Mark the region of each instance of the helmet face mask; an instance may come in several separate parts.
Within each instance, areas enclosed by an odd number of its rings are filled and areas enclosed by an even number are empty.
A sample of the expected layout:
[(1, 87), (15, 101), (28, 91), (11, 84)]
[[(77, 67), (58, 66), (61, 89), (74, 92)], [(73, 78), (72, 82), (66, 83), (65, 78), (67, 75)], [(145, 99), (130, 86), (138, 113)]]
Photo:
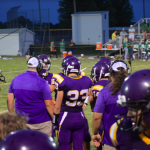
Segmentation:
[[(150, 77), (150, 70), (146, 69), (148, 70), (141, 70), (136, 72), (132, 74), (124, 80), (124, 81), (121, 88), (121, 95), (118, 96), (118, 98), (117, 105), (125, 108), (125, 112), (126, 113), (115, 116), (118, 119), (116, 120), (123, 118), (123, 121), (120, 123), (118, 123), (119, 128), (123, 131), (127, 131), (132, 129), (135, 132), (140, 133), (149, 129), (150, 129)], [(133, 121), (133, 126), (129, 128), (126, 125), (129, 120), (131, 120), (132, 123)], [(149, 124), (149, 126), (148, 126), (144, 124)], [(128, 109), (129, 107), (129, 111)]]
[(46, 72), (49, 70), (50, 70), (51, 65), (51, 61), (49, 57), (46, 55), (43, 54), (38, 56), (39, 60), (43, 67), (43, 69), (41, 70), (39, 75), (42, 76), (46, 76)]

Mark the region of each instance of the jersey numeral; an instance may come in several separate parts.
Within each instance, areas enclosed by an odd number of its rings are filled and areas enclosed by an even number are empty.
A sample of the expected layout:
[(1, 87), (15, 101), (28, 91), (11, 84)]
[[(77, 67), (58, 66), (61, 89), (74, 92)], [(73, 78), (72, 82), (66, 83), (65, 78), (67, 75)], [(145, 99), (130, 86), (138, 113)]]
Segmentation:
[[(67, 96), (71, 97), (70, 98), (69, 97), (70, 101), (66, 101), (66, 105), (72, 107), (78, 106), (82, 106), (83, 104), (83, 102), (82, 101), (78, 101), (79, 96), (83, 96), (80, 98), (83, 100), (85, 100), (88, 95), (88, 89), (84, 89), (80, 91), (80, 92), (76, 90), (72, 90), (68, 91)], [(85, 95), (85, 96), (82, 95), (86, 94)]]
[(98, 97), (99, 92), (93, 91), (93, 95), (94, 99), (96, 97)]

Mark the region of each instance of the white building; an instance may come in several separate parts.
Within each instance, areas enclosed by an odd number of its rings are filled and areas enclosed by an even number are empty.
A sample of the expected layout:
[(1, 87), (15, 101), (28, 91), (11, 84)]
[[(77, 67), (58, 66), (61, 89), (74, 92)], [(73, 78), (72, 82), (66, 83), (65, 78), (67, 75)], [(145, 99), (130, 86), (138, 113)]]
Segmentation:
[(34, 34), (36, 34), (31, 31), (25, 28), (15, 29), (17, 28), (14, 28), (10, 29), (0, 29), (0, 55), (3, 55), (16, 56), (18, 53), (19, 50), (21, 55), (25, 55), (25, 53), (29, 50), (29, 46), (30, 44), (34, 44)]
[(75, 43), (75, 44), (80, 45), (95, 45), (97, 41), (98, 42), (102, 42), (103, 44), (107, 42), (109, 38), (109, 12), (107, 11), (91, 11), (87, 12), (79, 12), (72, 14), (72, 38)]

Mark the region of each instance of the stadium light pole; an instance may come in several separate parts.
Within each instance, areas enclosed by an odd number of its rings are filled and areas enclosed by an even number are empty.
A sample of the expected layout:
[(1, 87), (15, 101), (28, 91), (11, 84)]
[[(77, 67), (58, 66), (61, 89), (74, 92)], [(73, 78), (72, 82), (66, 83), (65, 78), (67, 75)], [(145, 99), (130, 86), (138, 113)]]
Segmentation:
[(74, 6), (74, 13), (76, 13), (76, 0), (73, 0)]
[(145, 0), (143, 0), (143, 18), (145, 18)]

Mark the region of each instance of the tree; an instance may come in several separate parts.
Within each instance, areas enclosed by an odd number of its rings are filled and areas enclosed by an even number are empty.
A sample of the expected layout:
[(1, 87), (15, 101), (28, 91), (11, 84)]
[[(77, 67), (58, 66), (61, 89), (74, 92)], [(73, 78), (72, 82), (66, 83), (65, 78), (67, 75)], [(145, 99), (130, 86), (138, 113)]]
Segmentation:
[[(133, 8), (129, 1), (130, 0), (76, 0), (76, 8), (77, 12), (82, 11), (109, 11), (109, 22), (110, 26), (129, 26), (132, 22), (133, 18), (134, 20)], [(58, 10), (59, 14), (59, 18), (60, 28), (71, 28), (71, 14), (75, 13), (74, 12), (73, 5), (73, 0), (60, 0), (59, 3), (60, 8)]]

